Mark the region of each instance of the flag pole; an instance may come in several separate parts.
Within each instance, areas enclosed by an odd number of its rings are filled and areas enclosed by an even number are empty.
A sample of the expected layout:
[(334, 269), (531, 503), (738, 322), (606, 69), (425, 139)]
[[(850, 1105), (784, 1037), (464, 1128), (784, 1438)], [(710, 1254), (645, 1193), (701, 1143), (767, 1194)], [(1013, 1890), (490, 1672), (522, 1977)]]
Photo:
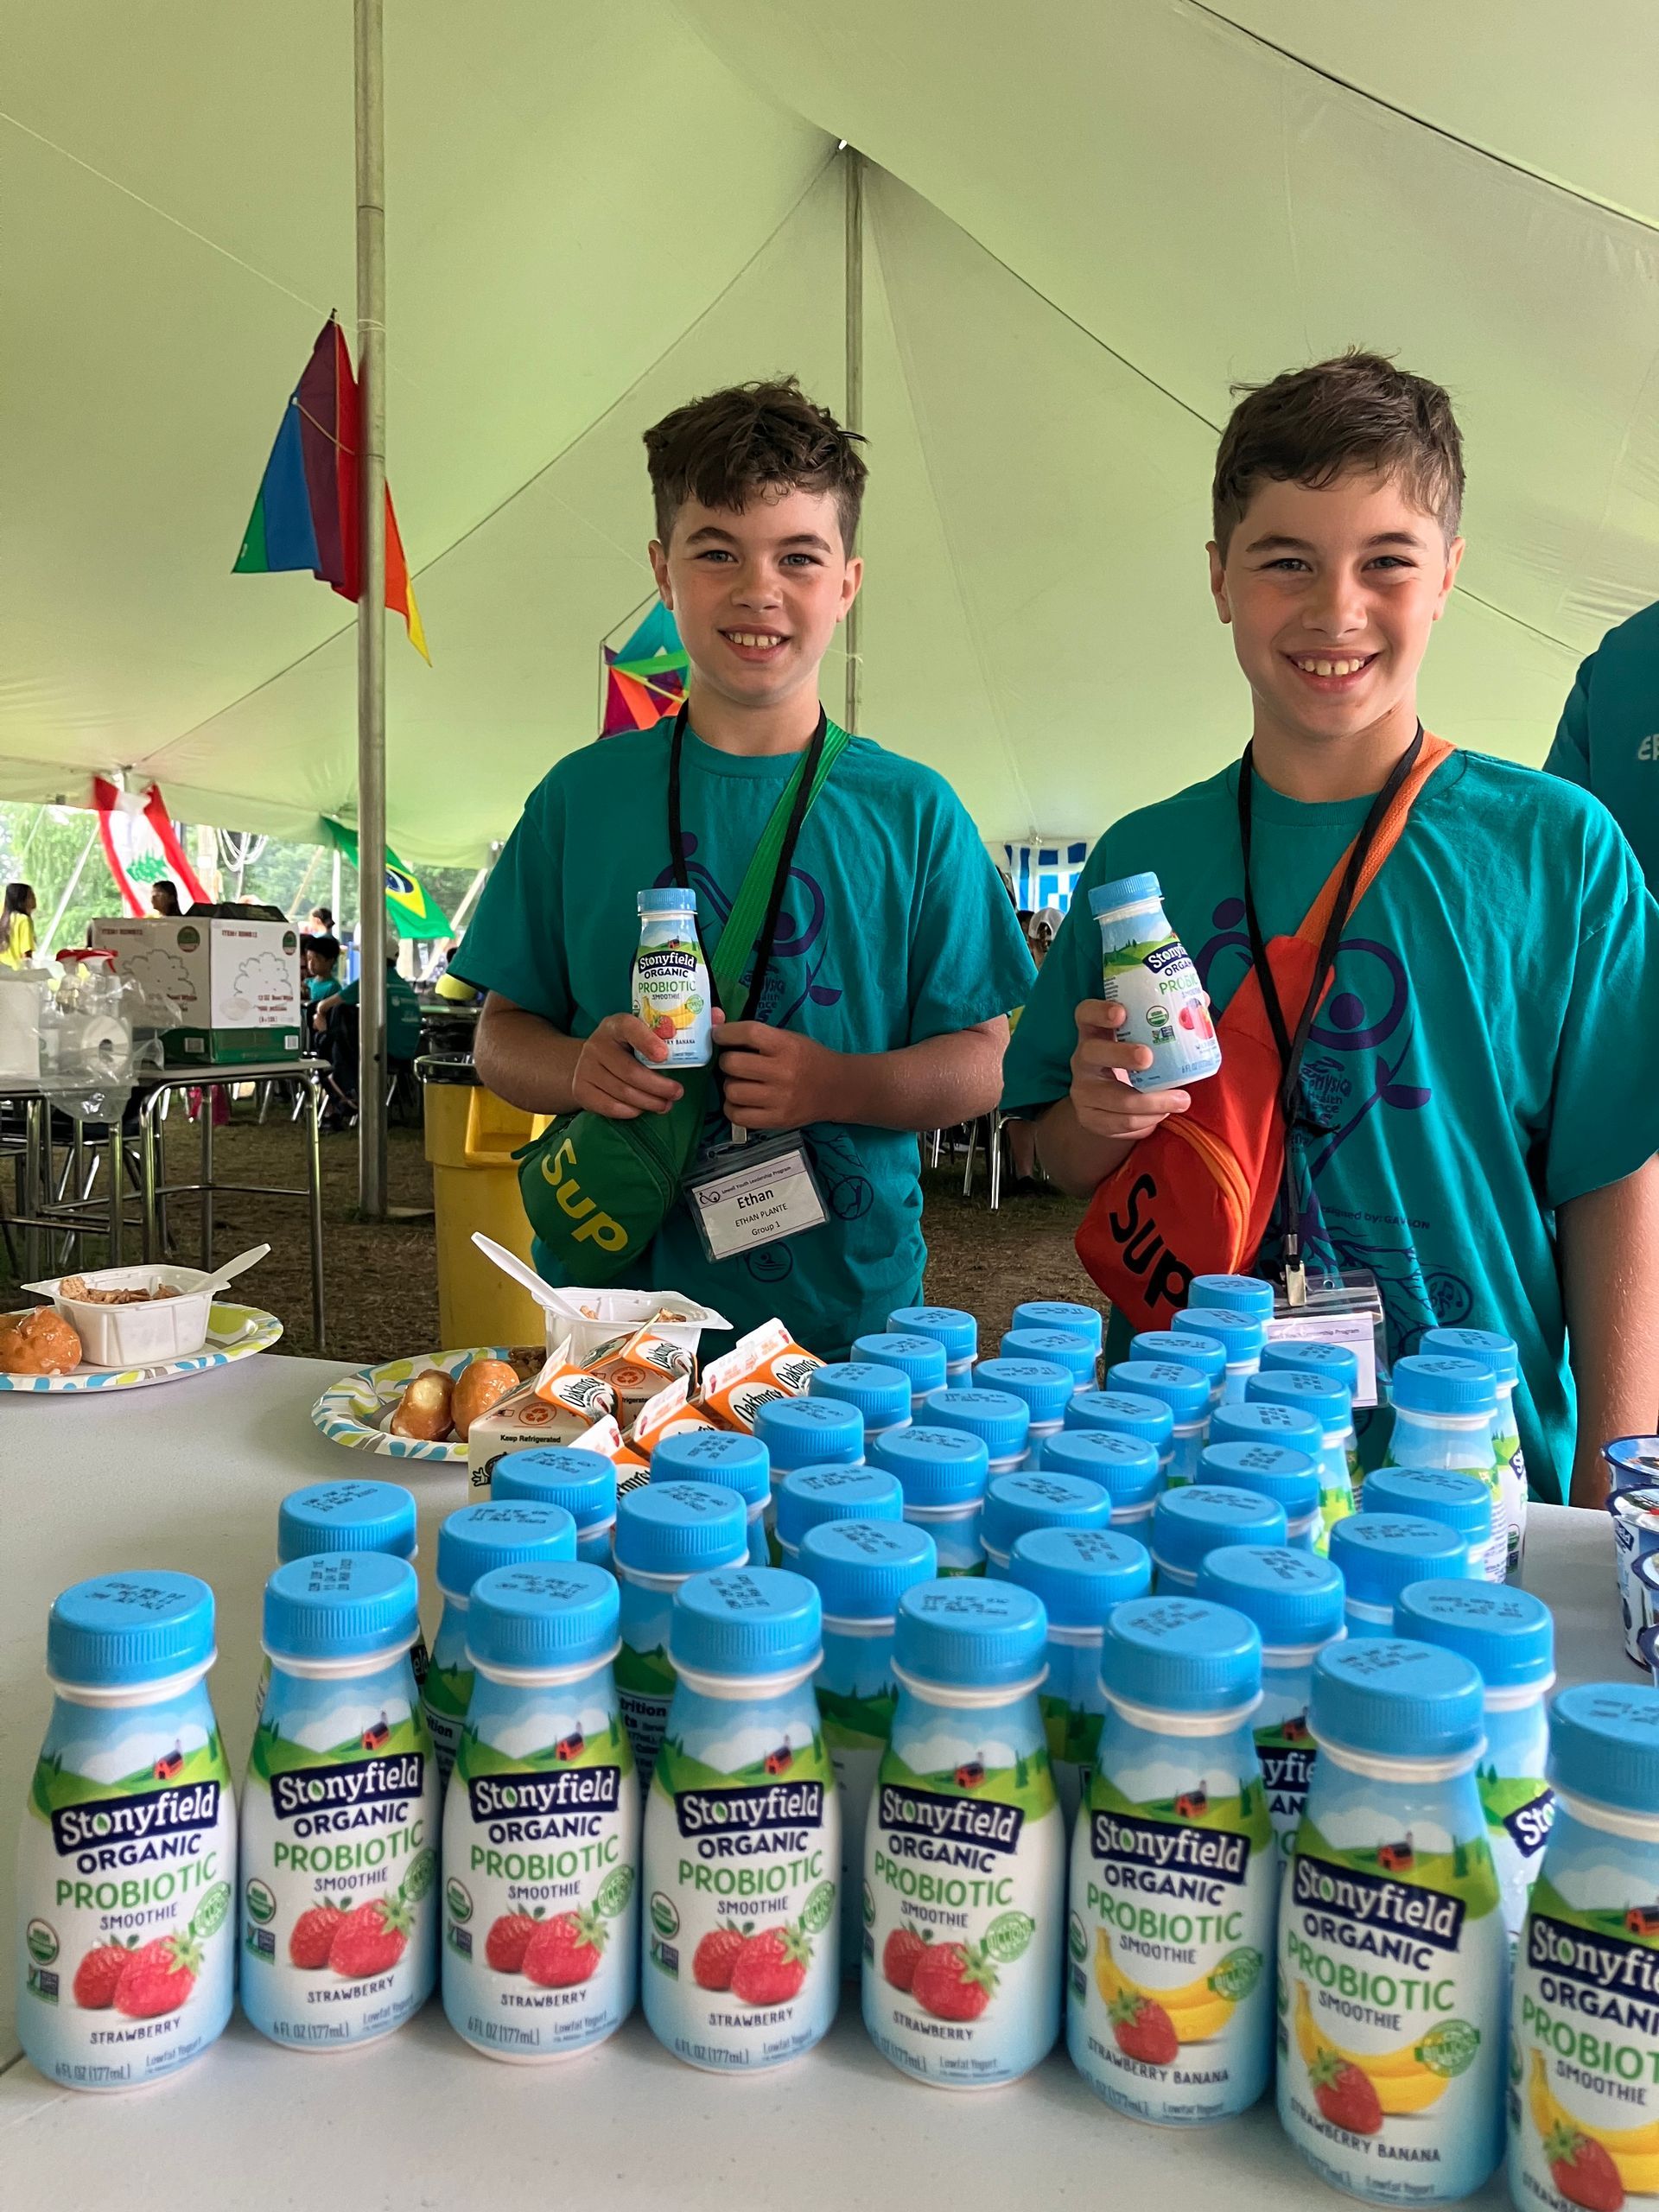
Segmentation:
[(358, 608), (358, 866), (360, 935), (359, 1115), (359, 1211), (367, 1219), (384, 1219), (386, 1213), (385, 899), (385, 391), (383, 0), (354, 0), (357, 350), (359, 391), (359, 533), (361, 593)]
[[(858, 150), (849, 143), (844, 149), (845, 221), (845, 427), (861, 430), (863, 418), (863, 161)], [(855, 598), (844, 624), (845, 683), (844, 728), (851, 734), (857, 734), (861, 712), (861, 671), (860, 654), (861, 600)]]

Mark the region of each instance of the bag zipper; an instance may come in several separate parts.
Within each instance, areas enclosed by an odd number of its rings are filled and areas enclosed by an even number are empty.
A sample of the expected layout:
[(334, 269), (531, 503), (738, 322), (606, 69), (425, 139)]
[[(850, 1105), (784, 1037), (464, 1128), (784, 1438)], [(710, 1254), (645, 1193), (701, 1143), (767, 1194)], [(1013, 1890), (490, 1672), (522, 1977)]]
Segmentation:
[(1234, 1153), (1199, 1125), (1190, 1123), (1177, 1115), (1166, 1118), (1163, 1127), (1183, 1141), (1195, 1152), (1220, 1192), (1231, 1227), (1232, 1246), (1227, 1272), (1236, 1268), (1244, 1259), (1243, 1241), (1249, 1218), (1250, 1196), (1249, 1184)]

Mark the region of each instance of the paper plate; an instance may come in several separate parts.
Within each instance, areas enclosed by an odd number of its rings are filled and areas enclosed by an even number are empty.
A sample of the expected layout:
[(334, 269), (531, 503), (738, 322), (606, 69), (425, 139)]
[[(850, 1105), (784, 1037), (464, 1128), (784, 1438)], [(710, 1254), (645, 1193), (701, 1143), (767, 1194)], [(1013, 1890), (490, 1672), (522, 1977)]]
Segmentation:
[(421, 1372), (437, 1368), (455, 1378), (476, 1359), (508, 1359), (506, 1349), (489, 1346), (410, 1357), (351, 1371), (325, 1390), (312, 1409), (312, 1421), (327, 1439), (346, 1448), (396, 1458), (465, 1465), (468, 1450), (464, 1443), (424, 1440), (389, 1435), (383, 1425), (410, 1380)]
[(0, 1392), (65, 1394), (143, 1388), (208, 1371), (270, 1349), (283, 1336), (283, 1324), (271, 1313), (247, 1306), (216, 1301), (211, 1310), (208, 1341), (200, 1351), (166, 1361), (125, 1368), (100, 1368), (84, 1365), (66, 1375), (0, 1375)]

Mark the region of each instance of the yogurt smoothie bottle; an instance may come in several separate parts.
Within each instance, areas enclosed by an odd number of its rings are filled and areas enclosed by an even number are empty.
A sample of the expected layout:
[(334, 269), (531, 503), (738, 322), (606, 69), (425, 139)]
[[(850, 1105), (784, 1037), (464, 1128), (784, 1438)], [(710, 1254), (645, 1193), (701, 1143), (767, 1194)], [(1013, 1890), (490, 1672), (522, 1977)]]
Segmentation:
[(1103, 1320), (1099, 1310), (1071, 1300), (1027, 1300), (1016, 1305), (1011, 1317), (1011, 1331), (1022, 1332), (1029, 1330), (1059, 1331), (1078, 1338), (1090, 1348), (1098, 1363), (1103, 1343)]
[(934, 1393), (927, 1402), (927, 1426), (957, 1430), (977, 1439), (987, 1449), (988, 1477), (1017, 1471), (1026, 1465), (1028, 1452), (1031, 1417), (1026, 1400), (1006, 1391), (976, 1387), (969, 1389), (953, 1389)]
[(787, 1473), (802, 1467), (863, 1465), (865, 1453), (863, 1420), (856, 1407), (836, 1398), (802, 1395), (766, 1398), (755, 1411), (753, 1434), (767, 1449), (771, 1495), (765, 1516), (766, 1530), (772, 1541), (771, 1564), (779, 1563), (776, 1555), (775, 1527), (779, 1490)]
[(1198, 1370), (1174, 1362), (1132, 1360), (1114, 1364), (1108, 1371), (1109, 1392), (1152, 1397), (1166, 1405), (1172, 1414), (1172, 1458), (1165, 1477), (1171, 1488), (1196, 1480), (1198, 1456), (1207, 1439), (1211, 1415), (1211, 1388), (1209, 1379)]
[(897, 1478), (904, 1496), (904, 1520), (925, 1530), (935, 1541), (940, 1576), (982, 1576), (986, 1565), (981, 1532), (989, 1464), (985, 1441), (964, 1429), (932, 1425), (912, 1427), (880, 1443), (877, 1465)]
[(968, 1388), (977, 1354), (977, 1321), (972, 1314), (962, 1310), (942, 1306), (924, 1306), (894, 1310), (888, 1317), (887, 1326), (889, 1332), (928, 1335), (939, 1342), (946, 1352), (948, 1388)]
[(1513, 1338), (1501, 1332), (1469, 1328), (1437, 1328), (1426, 1332), (1419, 1347), (1423, 1353), (1442, 1354), (1491, 1365), (1496, 1387), (1497, 1410), (1493, 1423), (1493, 1462), (1501, 1500), (1494, 1516), (1502, 1522), (1505, 1536), (1508, 1579), (1517, 1576), (1523, 1554), (1529, 1491), (1513, 1396), (1519, 1380), (1518, 1347)]
[(1205, 1376), (1209, 1388), (1209, 1411), (1211, 1414), (1224, 1399), (1227, 1365), (1227, 1347), (1215, 1338), (1176, 1328), (1142, 1332), (1130, 1338), (1129, 1362), (1166, 1362), (1195, 1370)]
[(643, 1891), (648, 1948), (641, 1967), (641, 2001), (653, 2034), (676, 2056), (709, 2071), (764, 2070), (802, 2056), (828, 2031), (838, 2001), (837, 1873), (841, 1850), (840, 1810), (811, 1682), (821, 1659), (821, 1604), (816, 1586), (790, 1571), (752, 1566), (696, 1574), (675, 1598), (669, 1647), (677, 1681), (645, 1810)]
[(1274, 1287), (1266, 1279), (1252, 1275), (1202, 1274), (1193, 1277), (1188, 1294), (1188, 1307), (1227, 1308), (1255, 1317), (1265, 1325), (1274, 1319), (1275, 1302)]
[(1492, 1502), (1487, 1484), (1479, 1478), (1448, 1470), (1385, 1466), (1375, 1470), (1368, 1487), (1366, 1510), (1434, 1520), (1456, 1531), (1464, 1540), (1467, 1554), (1467, 1573), (1473, 1580), (1502, 1581), (1503, 1548), (1493, 1546)]
[(810, 1374), (807, 1395), (813, 1398), (831, 1398), (855, 1407), (863, 1421), (867, 1453), (880, 1438), (898, 1433), (912, 1424), (914, 1397), (910, 1374), (899, 1367), (856, 1360), (815, 1366)]
[(1224, 1347), (1224, 1368), (1222, 1397), (1224, 1402), (1242, 1402), (1249, 1380), (1260, 1370), (1266, 1341), (1265, 1325), (1259, 1317), (1237, 1308), (1192, 1304), (1177, 1317), (1176, 1326), (1180, 1334), (1208, 1338)]
[(1459, 1531), (1421, 1517), (1363, 1510), (1338, 1523), (1331, 1538), (1330, 1559), (1342, 1574), (1344, 1589), (1344, 1618), (1350, 1639), (1392, 1637), (1395, 1602), (1406, 1586), (1423, 1580), (1468, 1580), (1468, 1548)]
[(1395, 1602), (1397, 1634), (1459, 1652), (1477, 1667), (1484, 1685), (1486, 1745), (1477, 1767), (1477, 1780), (1500, 1891), (1504, 1924), (1512, 1946), (1517, 1939), (1554, 1815), (1554, 1793), (1546, 1779), (1549, 1730), (1545, 1701), (1554, 1680), (1553, 1620), (1548, 1605), (1527, 1592), (1438, 1580), (1408, 1586)]
[(1008, 1579), (1011, 1550), (1017, 1538), (1030, 1529), (1044, 1527), (1109, 1528), (1112, 1512), (1110, 1497), (1102, 1485), (1089, 1479), (1040, 1471), (995, 1478), (988, 1487), (982, 1522), (982, 1536), (988, 1579)]
[(1116, 1605), (1148, 1594), (1152, 1573), (1150, 1555), (1140, 1541), (1107, 1528), (1049, 1526), (1026, 1530), (1014, 1541), (1007, 1577), (1041, 1599), (1047, 1618), (1047, 1676), (1039, 1696), (1050, 1758), (1068, 1834), (1091, 1779), (1105, 1703), (1100, 1681), (1102, 1646), (1105, 1624)]
[(1127, 1436), (1152, 1444), (1157, 1454), (1160, 1485), (1168, 1484), (1174, 1459), (1173, 1436), (1174, 1415), (1166, 1403), (1140, 1391), (1112, 1389), (1077, 1394), (1064, 1417), (1064, 1432), (1100, 1432)]
[(949, 1387), (948, 1365), (944, 1345), (936, 1338), (921, 1334), (889, 1332), (861, 1337), (852, 1344), (853, 1362), (898, 1370), (909, 1377), (912, 1419), (922, 1417), (927, 1396), (935, 1389)]
[(589, 1564), (609, 1567), (617, 1504), (617, 1471), (614, 1463), (599, 1452), (578, 1449), (539, 1447), (509, 1453), (496, 1464), (492, 1476), (491, 1499), (560, 1506), (570, 1514), (575, 1526), (578, 1559)]
[[(1322, 1554), (1329, 1549), (1329, 1535), (1324, 1515), (1324, 1501), (1332, 1473), (1326, 1462), (1324, 1433), (1319, 1421), (1310, 1412), (1296, 1406), (1248, 1400), (1223, 1404), (1211, 1421), (1209, 1451), (1225, 1446), (1247, 1449), (1253, 1447), (1276, 1448), (1306, 1455), (1319, 1471), (1319, 1521), (1313, 1548)], [(1340, 1504), (1346, 1490), (1336, 1493), (1333, 1503)]]
[(23, 1808), (17, 1866), (17, 2031), (26, 2055), (54, 2084), (92, 2090), (120, 2090), (164, 2079), (196, 2058), (222, 2033), (232, 2011), (235, 1965), (236, 1814), (231, 1781), (205, 1678), (215, 1658), (213, 1592), (194, 1576), (155, 1570), (119, 1572), (75, 1585), (55, 1599), (48, 1618), (47, 1669), (54, 1700)]
[(737, 1492), (715, 1484), (677, 1483), (664, 1478), (635, 1487), (619, 1499), (614, 1550), (620, 1601), (619, 1649), (613, 1666), (622, 1716), (628, 1732), (641, 1792), (648, 1790), (664, 1732), (676, 1679), (668, 1649), (674, 1594), (695, 1573), (747, 1564), (748, 1558), (747, 1508)]
[(1323, 2179), (1344, 2192), (1382, 2203), (1451, 2202), (1478, 2190), (1502, 2158), (1508, 1941), (1474, 1770), (1484, 1739), (1482, 1683), (1475, 1667), (1459, 1653), (1385, 1637), (1327, 1646), (1315, 1663), (1310, 1721), (1319, 1751), (1284, 1889), (1279, 1943), (1279, 2114), (1290, 2141)]
[(1649, 2205), (1659, 2189), (1659, 1689), (1590, 1683), (1563, 1690), (1552, 1708), (1550, 1774), (1557, 1792), (1557, 1812), (1518, 1948), (1511, 2007), (1508, 2111), (1509, 2189), (1518, 2212)]
[[(374, 1551), (415, 1562), (418, 1557), (416, 1500), (403, 1485), (372, 1480), (350, 1480), (312, 1484), (288, 1494), (279, 1505), (276, 1564), (328, 1552)], [(418, 1685), (423, 1685), (430, 1660), (424, 1637), (418, 1637), (410, 1656)], [(268, 1658), (264, 1662), (256, 1693), (254, 1719), (257, 1726), (269, 1687), (271, 1666)]]
[(1065, 1413), (1075, 1393), (1075, 1379), (1072, 1370), (1055, 1361), (1004, 1357), (979, 1363), (975, 1374), (976, 1387), (982, 1391), (1004, 1393), (1024, 1401), (1029, 1417), (1025, 1464), (1028, 1469), (1039, 1467), (1045, 1444), (1061, 1433)]
[(1494, 1463), (1493, 1433), (1497, 1414), (1497, 1389), (1493, 1364), (1488, 1358), (1471, 1359), (1422, 1352), (1395, 1361), (1389, 1382), (1395, 1417), (1385, 1459), (1392, 1466), (1458, 1471), (1480, 1479), (1487, 1488), (1492, 1502), (1492, 1556), (1487, 1566), (1487, 1580), (1503, 1580), (1508, 1570), (1503, 1488)]
[(444, 1605), (429, 1667), (421, 1688), (423, 1704), (437, 1763), (441, 1789), (447, 1787), (472, 1694), (473, 1672), (466, 1656), (468, 1605), (473, 1586), (485, 1573), (513, 1564), (543, 1565), (575, 1560), (578, 1538), (573, 1516), (561, 1506), (495, 1497), (448, 1515), (440, 1528), (436, 1579)]
[(1358, 1455), (1351, 1394), (1347, 1385), (1328, 1374), (1307, 1369), (1283, 1370), (1267, 1368), (1246, 1386), (1246, 1404), (1274, 1405), (1305, 1413), (1318, 1423), (1321, 1440), (1317, 1457), (1321, 1469), (1321, 1504), (1325, 1544), (1335, 1522), (1357, 1510), (1351, 1466)]
[(1043, 1470), (1046, 1473), (1093, 1482), (1107, 1492), (1110, 1508), (1110, 1524), (1146, 1541), (1156, 1498), (1162, 1488), (1155, 1447), (1144, 1440), (1103, 1430), (1065, 1430), (1045, 1446)]
[(1065, 1871), (1065, 1837), (1037, 1696), (1046, 1671), (1046, 1618), (1039, 1599), (1011, 1583), (935, 1580), (909, 1588), (898, 1605), (893, 1666), (899, 1694), (867, 1827), (862, 2017), (874, 2046), (899, 2070), (938, 2087), (989, 2088), (1020, 2077), (1048, 2055), (1058, 2031)]
[(435, 1757), (408, 1656), (418, 1630), (416, 1576), (409, 1563), (375, 1554), (335, 1554), (298, 1560), (276, 1570), (265, 1586), (263, 1643), (274, 1664), (270, 1689), (251, 1751), (241, 1801), (241, 1998), (251, 2024), (275, 2042), (314, 2051), (352, 2048), (392, 2032), (423, 2005), (436, 1981), (440, 1796)]
[(1305, 1804), (1315, 1755), (1308, 1719), (1313, 1666), (1321, 1649), (1344, 1635), (1342, 1577), (1325, 1557), (1287, 1548), (1236, 1546), (1209, 1552), (1198, 1569), (1197, 1595), (1205, 1600), (1231, 1606), (1255, 1624), (1262, 1640), (1262, 1697), (1254, 1718), (1253, 1730), (1281, 1868), (1288, 1863)]
[(896, 1607), (906, 1589), (936, 1577), (936, 1550), (926, 1532), (901, 1522), (843, 1519), (817, 1522), (804, 1532), (799, 1551), (799, 1571), (818, 1588), (823, 1609), (823, 1658), (814, 1688), (841, 1806), (840, 1968), (843, 1980), (858, 1976), (866, 1941), (862, 1905), (865, 1832), (878, 1770), (890, 1738), (897, 1692), (893, 1667)]
[(765, 1524), (772, 1494), (769, 1458), (766, 1446), (756, 1436), (695, 1429), (663, 1438), (655, 1449), (651, 1464), (651, 1480), (713, 1484), (737, 1493), (745, 1501), (750, 1563), (761, 1567), (770, 1563), (771, 1548)]
[(636, 899), (641, 929), (632, 972), (632, 1011), (668, 1047), (666, 1061), (652, 1062), (644, 1052), (635, 1054), (645, 1065), (672, 1071), (707, 1066), (712, 1056), (711, 989), (698, 928), (696, 893), (669, 887), (641, 891)]
[(1159, 878), (1148, 871), (1101, 885), (1089, 893), (1090, 908), (1102, 931), (1103, 997), (1124, 1007), (1126, 1016), (1118, 1041), (1146, 1046), (1153, 1056), (1148, 1068), (1128, 1072), (1128, 1081), (1137, 1090), (1151, 1091), (1184, 1085), (1212, 1076), (1221, 1066), (1221, 1054), (1205, 996), (1186, 950), (1170, 926), (1164, 911)]
[(619, 1649), (619, 1586), (605, 1568), (577, 1561), (493, 1568), (472, 1589), (466, 1656), (476, 1678), (444, 1812), (442, 2001), (452, 2028), (488, 2056), (521, 2063), (549, 2061), (590, 2048), (612, 2034), (632, 2009), (637, 1983), (636, 1890), (639, 1832), (639, 1787), (611, 1667)]
[(814, 1527), (841, 1520), (896, 1522), (905, 1520), (903, 1489), (897, 1477), (885, 1468), (861, 1466), (810, 1467), (792, 1471), (777, 1494), (778, 1522), (775, 1535), (780, 1565), (801, 1573), (800, 1551), (806, 1534)]
[(1154, 1509), (1149, 1547), (1160, 1595), (1194, 1594), (1198, 1567), (1208, 1551), (1230, 1545), (1285, 1546), (1288, 1528), (1283, 1506), (1270, 1498), (1232, 1486), (1203, 1483), (1162, 1493)]
[(1352, 1421), (1353, 1402), (1360, 1384), (1357, 1357), (1350, 1346), (1312, 1339), (1280, 1339), (1263, 1347), (1261, 1366), (1263, 1374), (1311, 1373), (1341, 1386), (1349, 1395), (1350, 1428), (1346, 1441), (1351, 1485), (1357, 1503), (1361, 1495), (1363, 1478)]
[(1304, 1552), (1317, 1552), (1323, 1530), (1319, 1471), (1313, 1460), (1305, 1452), (1267, 1443), (1225, 1442), (1207, 1446), (1200, 1459), (1200, 1484), (1247, 1490), (1279, 1504), (1286, 1514), (1287, 1546)]
[(1272, 1960), (1276, 1883), (1274, 1838), (1250, 1726), (1261, 1692), (1261, 1643), (1255, 1626), (1233, 1609), (1187, 1598), (1148, 1598), (1117, 1606), (1108, 1621), (1101, 1667), (1106, 1705), (1096, 1765), (1075, 1832), (1071, 1856), (1067, 2044), (1074, 2063), (1097, 2096), (1128, 2116), (1174, 2127), (1211, 2123), (1242, 2112), (1260, 2096), (1272, 2071)]
[(1072, 1376), (1073, 1394), (1095, 1389), (1098, 1379), (1099, 1342), (1065, 1329), (1031, 1327), (1007, 1331), (1001, 1338), (998, 1352), (1001, 1358), (1035, 1360), (1066, 1368)]

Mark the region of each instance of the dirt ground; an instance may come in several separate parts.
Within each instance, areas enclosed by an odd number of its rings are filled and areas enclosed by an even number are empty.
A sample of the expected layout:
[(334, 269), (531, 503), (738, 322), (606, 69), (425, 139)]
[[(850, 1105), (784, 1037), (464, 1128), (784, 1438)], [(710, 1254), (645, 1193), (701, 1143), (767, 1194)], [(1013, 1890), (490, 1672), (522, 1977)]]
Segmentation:
[[(988, 1208), (982, 1170), (972, 1199), (963, 1200), (960, 1161), (925, 1173), (925, 1230), (931, 1252), (925, 1293), (932, 1301), (961, 1306), (979, 1317), (982, 1344), (994, 1345), (1007, 1327), (1014, 1304), (1029, 1297), (1098, 1299), (1077, 1262), (1071, 1241), (1081, 1208), (1058, 1195), (1007, 1198), (995, 1215)], [(367, 1363), (439, 1346), (432, 1220), (368, 1224), (356, 1218), (356, 1143), (351, 1135), (322, 1137), (325, 1224), (325, 1281), (328, 1356)], [(308, 1258), (302, 1200), (225, 1194), (216, 1201), (215, 1257), (221, 1262), (249, 1244), (269, 1240), (273, 1250), (249, 1279), (248, 1295), (283, 1320), (283, 1353), (313, 1354)], [(216, 1172), (226, 1179), (270, 1185), (303, 1185), (304, 1166), (300, 1132), (276, 1107), (263, 1128), (254, 1121), (250, 1103), (238, 1102), (232, 1122), (215, 1134)], [(388, 1193), (393, 1206), (430, 1207), (431, 1186), (418, 1129), (392, 1128), (389, 1142)], [(169, 1179), (194, 1179), (199, 1139), (180, 1111), (167, 1122)], [(194, 1201), (175, 1203), (171, 1224), (180, 1262), (196, 1264), (200, 1243)], [(4, 1252), (0, 1249), (0, 1304), (28, 1303), (4, 1278)], [(102, 1246), (84, 1247), (85, 1264), (103, 1264)]]

